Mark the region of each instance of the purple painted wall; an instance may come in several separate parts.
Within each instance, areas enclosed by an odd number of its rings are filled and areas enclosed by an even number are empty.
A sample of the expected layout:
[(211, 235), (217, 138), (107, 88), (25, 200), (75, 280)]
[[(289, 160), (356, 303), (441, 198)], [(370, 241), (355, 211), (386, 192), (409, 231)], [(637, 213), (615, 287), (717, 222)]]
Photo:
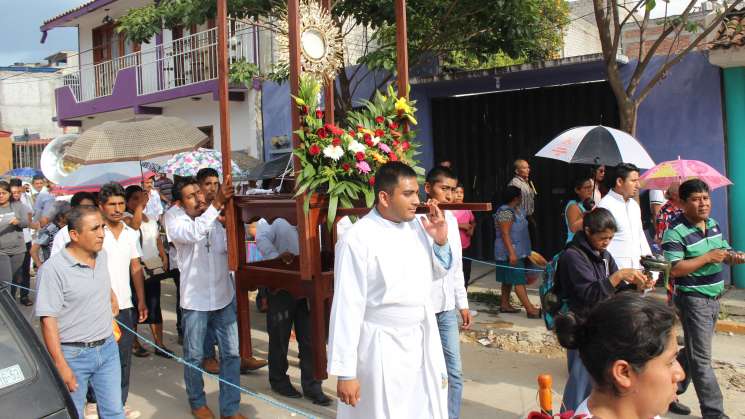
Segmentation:
[(217, 98), (217, 80), (210, 80), (141, 96), (137, 96), (136, 68), (132, 67), (118, 71), (111, 95), (106, 96), (83, 102), (77, 103), (70, 87), (64, 86), (55, 90), (57, 117), (60, 121), (111, 111), (130, 108), (136, 111), (137, 107), (185, 97), (201, 95), (207, 93), (211, 93)]

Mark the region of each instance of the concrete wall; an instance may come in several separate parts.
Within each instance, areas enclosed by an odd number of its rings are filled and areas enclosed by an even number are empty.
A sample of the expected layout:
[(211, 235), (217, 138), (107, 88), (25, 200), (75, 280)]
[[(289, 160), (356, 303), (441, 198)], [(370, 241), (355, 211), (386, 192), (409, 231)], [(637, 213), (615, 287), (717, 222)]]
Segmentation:
[(0, 79), (7, 79), (0, 82), (0, 129), (12, 131), (14, 135), (23, 135), (25, 128), (31, 133), (37, 133), (43, 138), (50, 138), (64, 133), (52, 119), (56, 112), (54, 89), (62, 85), (60, 75), (56, 73), (33, 73), (25, 74), (17, 72), (0, 72)]

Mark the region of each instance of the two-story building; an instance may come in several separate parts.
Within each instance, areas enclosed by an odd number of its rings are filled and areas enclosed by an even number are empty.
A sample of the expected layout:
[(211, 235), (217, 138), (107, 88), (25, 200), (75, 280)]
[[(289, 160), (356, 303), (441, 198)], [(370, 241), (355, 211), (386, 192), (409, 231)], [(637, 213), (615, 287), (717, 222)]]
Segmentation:
[[(159, 115), (179, 117), (193, 123), (214, 140), (212, 146), (218, 149), (220, 132), (217, 78), (217, 36), (214, 20), (201, 25), (162, 30), (147, 43), (139, 44), (133, 43), (116, 30), (116, 21), (130, 9), (147, 5), (153, 0), (91, 0), (45, 21), (41, 27), (43, 42), (57, 27), (78, 27), (78, 68), (69, 69), (64, 76), (62, 86), (55, 90), (56, 108), (56, 122), (63, 127), (78, 127), (83, 130), (107, 121), (128, 119), (144, 115)], [(230, 99), (232, 147), (257, 157), (262, 156), (260, 95), (258, 85), (254, 89), (243, 86), (231, 86), (229, 94)], [(259, 63), (261, 36), (257, 27), (248, 23), (232, 22), (229, 35), (230, 45), (230, 60), (241, 59), (254, 63)]]

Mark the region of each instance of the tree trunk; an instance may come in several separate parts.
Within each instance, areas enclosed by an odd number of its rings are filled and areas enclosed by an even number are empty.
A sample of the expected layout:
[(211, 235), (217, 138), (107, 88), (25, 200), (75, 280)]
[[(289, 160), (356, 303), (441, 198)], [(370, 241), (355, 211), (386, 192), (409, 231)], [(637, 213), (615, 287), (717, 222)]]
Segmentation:
[(635, 101), (627, 98), (617, 99), (619, 109), (620, 129), (635, 137), (636, 135), (638, 108), (639, 104)]

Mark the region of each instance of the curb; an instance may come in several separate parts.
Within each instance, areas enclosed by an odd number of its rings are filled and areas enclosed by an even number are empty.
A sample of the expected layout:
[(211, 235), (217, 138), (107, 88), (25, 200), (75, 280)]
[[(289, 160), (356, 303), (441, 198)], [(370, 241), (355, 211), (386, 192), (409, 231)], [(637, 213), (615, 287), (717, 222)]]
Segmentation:
[(716, 332), (720, 332), (731, 333), (739, 335), (745, 335), (745, 323), (736, 322), (727, 320), (721, 320), (717, 322), (715, 329)]

